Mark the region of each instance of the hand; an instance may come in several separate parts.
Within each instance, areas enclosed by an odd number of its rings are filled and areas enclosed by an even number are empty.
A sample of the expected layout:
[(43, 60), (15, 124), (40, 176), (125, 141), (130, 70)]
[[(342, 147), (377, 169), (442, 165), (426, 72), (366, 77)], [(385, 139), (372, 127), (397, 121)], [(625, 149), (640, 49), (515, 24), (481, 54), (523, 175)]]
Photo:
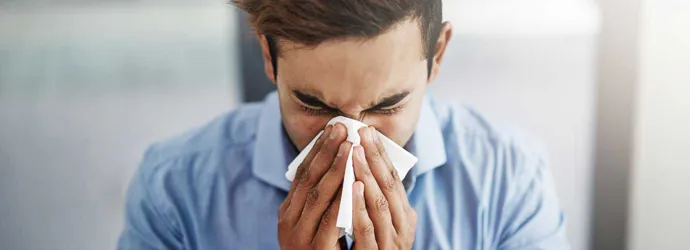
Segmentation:
[(375, 129), (371, 127), (359, 129), (362, 146), (354, 147), (353, 158), (353, 163), (356, 181), (353, 187), (353, 212), (355, 244), (354, 249), (412, 249), (417, 221), (417, 214), (410, 205), (403, 185), (382, 144)]
[(278, 238), (281, 249), (341, 249), (338, 243), (339, 229), (335, 226), (340, 202), (340, 188), (344, 175), (344, 171), (348, 154), (352, 143), (345, 141), (347, 133), (343, 124), (337, 124), (333, 126), (328, 126), (311, 151), (299, 167), (288, 194), (285, 200), (280, 206), (278, 220)]

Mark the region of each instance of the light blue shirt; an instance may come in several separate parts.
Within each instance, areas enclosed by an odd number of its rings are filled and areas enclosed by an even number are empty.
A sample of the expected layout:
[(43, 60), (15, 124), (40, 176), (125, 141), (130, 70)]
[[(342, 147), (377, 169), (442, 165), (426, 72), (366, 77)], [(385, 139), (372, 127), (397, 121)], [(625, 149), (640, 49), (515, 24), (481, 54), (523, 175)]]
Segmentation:
[[(283, 131), (277, 95), (273, 92), (262, 104), (249, 104), (220, 117), (203, 127), (150, 147), (131, 183), (126, 202), (126, 224), (119, 241), (119, 249), (279, 249), (277, 238), (277, 222), (278, 210), (290, 186), (284, 175), (288, 164), (296, 155)], [(403, 181), (408, 193), (409, 201), (418, 214), (418, 222), (413, 249), (570, 249), (564, 233), (565, 222), (542, 148), (520, 134), (498, 127), (470, 109), (454, 107), (425, 97), (418, 124), (407, 149), (420, 159)]]

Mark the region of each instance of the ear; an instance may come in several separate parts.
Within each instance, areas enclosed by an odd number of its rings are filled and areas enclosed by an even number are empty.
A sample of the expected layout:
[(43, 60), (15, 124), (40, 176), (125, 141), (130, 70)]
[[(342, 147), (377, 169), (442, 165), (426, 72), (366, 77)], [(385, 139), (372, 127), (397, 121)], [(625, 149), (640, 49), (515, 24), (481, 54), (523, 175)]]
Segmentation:
[(258, 34), (257, 37), (261, 47), (263, 59), (264, 61), (264, 70), (267, 77), (273, 84), (276, 84), (276, 81), (274, 73), (274, 65), (272, 64), (272, 60), (270, 51), (268, 43), (268, 41), (264, 35)]
[(451, 39), (452, 35), (452, 26), (450, 22), (444, 22), (436, 43), (435, 48), (435, 53), (433, 59), (430, 77), (428, 79), (428, 83), (432, 83), (437, 76), (440, 70), (440, 65), (442, 61), (448, 45)]

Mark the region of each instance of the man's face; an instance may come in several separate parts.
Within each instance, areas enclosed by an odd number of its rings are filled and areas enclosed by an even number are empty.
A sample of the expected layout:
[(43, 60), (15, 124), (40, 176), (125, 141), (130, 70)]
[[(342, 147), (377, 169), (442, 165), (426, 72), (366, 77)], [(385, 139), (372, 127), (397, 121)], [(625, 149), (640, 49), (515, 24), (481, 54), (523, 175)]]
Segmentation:
[[(401, 23), (389, 31), (371, 39), (351, 39), (327, 41), (315, 47), (306, 48), (281, 40), (281, 55), (278, 59), (278, 73), (277, 86), (284, 126), (292, 142), (301, 150), (322, 130), (330, 119), (340, 115), (361, 121), (373, 127), (403, 147), (410, 139), (415, 128), (428, 81), (427, 60), (421, 56), (423, 51), (419, 24), (415, 21)], [(272, 78), (272, 68), (267, 68), (267, 73)]]

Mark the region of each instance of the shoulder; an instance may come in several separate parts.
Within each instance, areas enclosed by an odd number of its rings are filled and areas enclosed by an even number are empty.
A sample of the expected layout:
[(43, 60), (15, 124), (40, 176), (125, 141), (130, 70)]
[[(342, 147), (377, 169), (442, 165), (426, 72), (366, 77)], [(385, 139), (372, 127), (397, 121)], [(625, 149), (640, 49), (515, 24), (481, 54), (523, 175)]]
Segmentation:
[(252, 172), (249, 167), (253, 143), (255, 139), (258, 120), (263, 108), (262, 104), (247, 104), (216, 118), (204, 125), (168, 139), (152, 144), (147, 150), (131, 184), (131, 188), (147, 192), (152, 200), (158, 206), (165, 207), (176, 206), (169, 203), (171, 198), (194, 199), (197, 188), (217, 182), (218, 178), (225, 179)]
[(499, 248), (529, 248), (570, 249), (563, 233), (565, 223), (563, 214), (559, 204), (556, 190), (548, 166), (548, 154), (545, 145), (533, 136), (515, 127), (491, 120), (474, 109), (462, 106), (438, 105), (438, 114), (444, 131), (448, 160), (446, 171), (453, 171), (464, 178), (455, 179), (467, 184), (462, 186), (470, 191), (461, 193), (472, 195), (471, 199), (488, 219), (486, 237), (497, 241), (490, 243)]
[(451, 165), (463, 168), (463, 170), (473, 182), (478, 193), (489, 190), (498, 185), (507, 188), (513, 188), (526, 184), (538, 175), (548, 164), (548, 152), (544, 143), (532, 135), (512, 125), (495, 121), (472, 108), (460, 105), (454, 105), (441, 101), (435, 100), (433, 105), (442, 128), (446, 145), (447, 157)]
[(511, 152), (519, 156), (540, 158), (545, 161), (547, 160), (548, 152), (544, 143), (535, 136), (517, 127), (510, 124), (497, 121), (481, 113), (475, 109), (467, 106), (451, 104), (447, 102), (437, 100), (433, 100), (433, 106), (445, 137), (450, 140), (452, 145), (463, 152), (468, 151), (488, 153)]
[(146, 155), (148, 159), (154, 162), (161, 162), (190, 155), (212, 151), (217, 149), (244, 145), (252, 142), (255, 136), (259, 116), (262, 109), (262, 104), (247, 104), (220, 116), (200, 127), (189, 130), (178, 135), (152, 144), (149, 148)]

